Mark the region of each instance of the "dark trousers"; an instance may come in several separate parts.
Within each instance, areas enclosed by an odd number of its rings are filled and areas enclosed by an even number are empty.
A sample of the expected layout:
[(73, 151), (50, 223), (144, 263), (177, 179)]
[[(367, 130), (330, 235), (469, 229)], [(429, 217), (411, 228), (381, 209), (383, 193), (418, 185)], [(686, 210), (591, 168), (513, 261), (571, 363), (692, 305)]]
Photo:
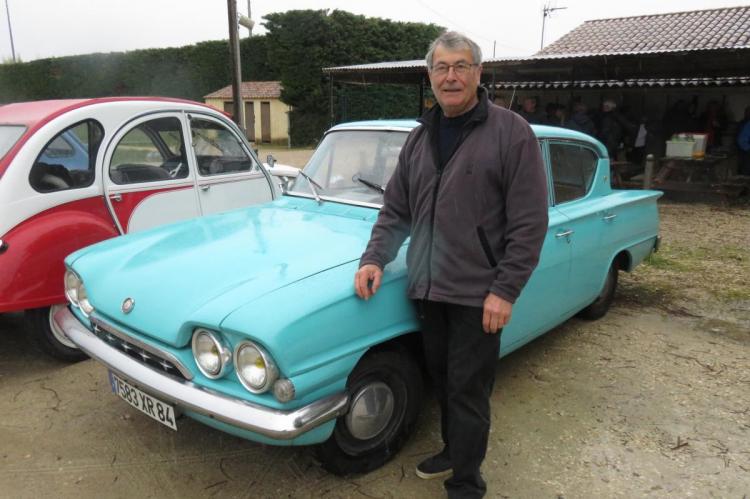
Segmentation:
[(444, 483), (450, 498), (472, 498), (485, 496), (486, 485), (480, 474), (480, 466), (485, 457), (490, 425), (490, 395), (493, 387), (500, 342), (500, 334), (485, 334), (482, 327), (483, 308), (419, 300), (417, 307), (422, 325), (422, 333), (426, 366), (434, 385), (441, 412), (441, 432), (443, 441), (450, 454), (454, 475)]

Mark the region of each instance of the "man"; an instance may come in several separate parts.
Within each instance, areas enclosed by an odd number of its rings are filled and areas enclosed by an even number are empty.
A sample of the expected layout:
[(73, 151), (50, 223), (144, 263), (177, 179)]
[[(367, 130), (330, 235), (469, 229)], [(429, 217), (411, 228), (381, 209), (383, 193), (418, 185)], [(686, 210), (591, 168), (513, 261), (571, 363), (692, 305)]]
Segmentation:
[(626, 136), (634, 135), (635, 130), (635, 126), (626, 119), (617, 109), (616, 103), (612, 99), (607, 99), (602, 104), (602, 110), (598, 138), (606, 146), (611, 161), (616, 161), (620, 144)]
[(582, 132), (592, 136), (596, 136), (596, 129), (593, 120), (589, 117), (587, 107), (583, 102), (577, 102), (573, 108), (573, 113), (565, 125), (568, 128)]
[(485, 456), (490, 422), (490, 401), (502, 327), (510, 320), (512, 307), (537, 262), (547, 226), (547, 202), (546, 181), (539, 145), (529, 125), (516, 114), (489, 102), (485, 91), (478, 87), (481, 74), (481, 51), (473, 41), (455, 32), (447, 32), (433, 42), (426, 57), (431, 85), (438, 104), (420, 118), (421, 126), (412, 131), (400, 153), (398, 165), (386, 189), (383, 205), (355, 277), (355, 293), (367, 300), (377, 293), (385, 265), (394, 259), (405, 237), (412, 235), (407, 253), (408, 296), (415, 301), (422, 326), (422, 337), (427, 370), (433, 380), (441, 410), (441, 428), (444, 450), (419, 464), (416, 475), (425, 478), (453, 475), (444, 483), (450, 497), (482, 497), (487, 490), (479, 469)]
[(522, 102), (522, 109), (517, 113), (521, 116), (530, 124), (545, 124), (546, 118), (541, 112), (537, 110), (537, 98), (529, 96), (524, 98)]

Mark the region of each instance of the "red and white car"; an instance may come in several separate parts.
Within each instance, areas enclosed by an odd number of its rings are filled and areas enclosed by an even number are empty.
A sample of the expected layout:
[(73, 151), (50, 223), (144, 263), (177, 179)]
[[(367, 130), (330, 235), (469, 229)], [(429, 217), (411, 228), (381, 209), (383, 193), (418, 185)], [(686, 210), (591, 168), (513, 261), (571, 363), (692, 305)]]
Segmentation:
[(76, 360), (84, 356), (50, 320), (55, 310), (66, 302), (63, 290), (64, 257), (75, 250), (101, 240), (171, 222), (269, 201), (280, 195), (274, 179), (258, 161), (238, 127), (221, 112), (200, 103), (169, 98), (120, 98), (61, 100), (18, 103), (0, 106), (0, 313), (25, 310), (29, 328), (41, 350), (63, 360)]

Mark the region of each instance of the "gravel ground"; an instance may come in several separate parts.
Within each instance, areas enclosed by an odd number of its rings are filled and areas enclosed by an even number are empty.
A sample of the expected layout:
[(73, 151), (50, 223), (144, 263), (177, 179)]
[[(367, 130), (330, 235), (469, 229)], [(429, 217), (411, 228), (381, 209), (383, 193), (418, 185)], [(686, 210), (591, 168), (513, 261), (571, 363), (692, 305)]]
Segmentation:
[[(573, 319), (499, 362), (496, 386), (492, 396), (493, 420), (489, 451), (483, 469), (490, 490), (488, 497), (518, 498), (687, 497), (750, 498), (750, 299), (748, 295), (750, 210), (743, 206), (727, 209), (703, 205), (661, 203), (663, 250), (632, 274), (621, 274), (620, 291), (610, 314), (595, 323)], [(25, 337), (20, 315), (0, 315), (0, 497), (320, 497), (343, 498), (442, 497), (441, 482), (419, 480), (412, 470), (421, 459), (439, 448), (438, 412), (434, 400), (427, 401), (414, 437), (391, 463), (368, 475), (346, 478), (332, 477), (320, 468), (309, 448), (281, 448), (259, 445), (220, 433), (187, 419), (179, 419), (176, 433), (139, 414), (110, 393), (105, 369), (91, 361), (66, 366), (37, 355)]]

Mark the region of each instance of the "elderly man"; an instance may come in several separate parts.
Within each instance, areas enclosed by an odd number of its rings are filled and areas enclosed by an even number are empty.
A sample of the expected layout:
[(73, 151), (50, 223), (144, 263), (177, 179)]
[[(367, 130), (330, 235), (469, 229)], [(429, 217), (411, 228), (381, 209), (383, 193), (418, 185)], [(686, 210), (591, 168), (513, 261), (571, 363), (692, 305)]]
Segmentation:
[(482, 497), (487, 489), (479, 471), (486, 452), (490, 421), (490, 396), (493, 385), (502, 327), (510, 320), (512, 307), (536, 264), (547, 227), (547, 201), (546, 180), (538, 143), (528, 124), (518, 115), (489, 102), (485, 91), (478, 87), (482, 70), (480, 49), (473, 41), (455, 32), (447, 32), (433, 42), (426, 57), (431, 85), (438, 104), (419, 119), (421, 125), (411, 132), (400, 154), (398, 165), (386, 189), (384, 203), (355, 277), (355, 293), (367, 300), (379, 290), (385, 264), (393, 260), (406, 237), (412, 235), (407, 253), (408, 296), (414, 300), (422, 326), (422, 338), (427, 370), (433, 380), (441, 410), (442, 451), (417, 465), (417, 475), (423, 479), (452, 475), (445, 483), (449, 497)]

